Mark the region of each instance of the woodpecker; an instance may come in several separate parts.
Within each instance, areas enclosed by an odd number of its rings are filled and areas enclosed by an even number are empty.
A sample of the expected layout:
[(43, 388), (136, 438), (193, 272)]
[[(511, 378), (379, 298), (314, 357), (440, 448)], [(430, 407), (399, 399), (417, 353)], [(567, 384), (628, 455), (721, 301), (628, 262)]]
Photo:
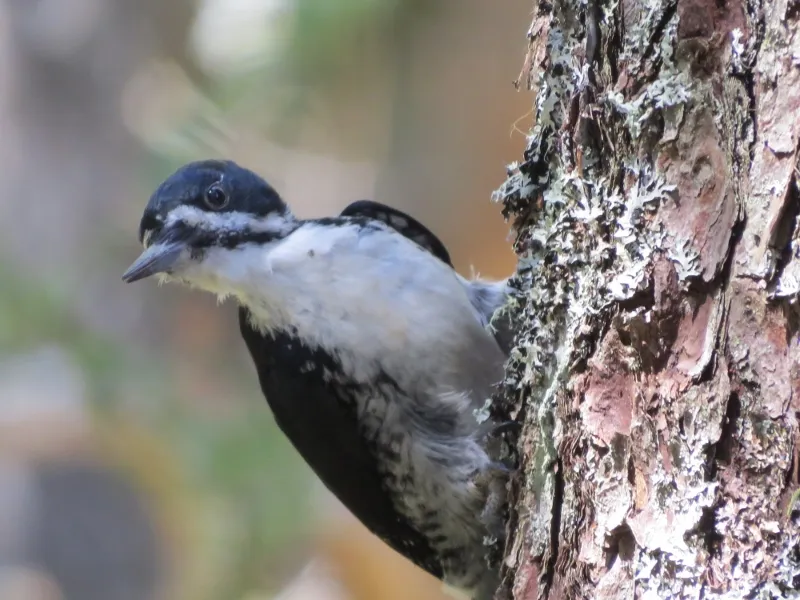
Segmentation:
[(337, 218), (297, 219), (276, 191), (259, 175), (230, 161), (208, 160), (186, 164), (165, 180), (152, 194), (141, 220), (138, 236), (145, 250), (122, 276), (127, 283), (153, 276), (237, 300), (240, 331), (255, 366), (260, 385), (279, 427), (329, 490), (377, 537), (428, 573), (477, 600), (491, 600), (499, 582), (497, 570), (486, 562), (486, 540), (503, 538), (505, 487), (509, 472), (497, 457), (493, 434), (504, 425), (479, 416), (502, 376), (510, 338), (491, 329), (490, 318), (508, 297), (507, 281), (469, 280), (456, 273), (444, 244), (422, 224), (400, 211), (366, 199), (349, 205)]

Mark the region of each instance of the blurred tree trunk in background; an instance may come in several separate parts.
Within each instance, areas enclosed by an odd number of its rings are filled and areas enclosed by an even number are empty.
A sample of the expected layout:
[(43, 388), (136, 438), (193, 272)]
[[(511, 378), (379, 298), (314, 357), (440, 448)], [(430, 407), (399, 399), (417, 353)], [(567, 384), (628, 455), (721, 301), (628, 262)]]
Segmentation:
[(0, 202), (0, 250), (13, 255), (15, 265), (55, 288), (63, 288), (75, 309), (91, 328), (107, 333), (131, 335), (138, 331), (142, 295), (127, 293), (122, 285), (108, 286), (109, 271), (120, 267), (108, 259), (107, 249), (121, 222), (128, 232), (141, 211), (140, 167), (142, 150), (122, 121), (123, 93), (134, 72), (154, 58), (172, 58), (192, 72), (186, 41), (195, 8), (194, 0), (128, 2), (121, 0), (5, 0), (0, 3), (0, 90), (0, 127), (3, 132), (0, 166), (4, 189)]
[[(0, 393), (0, 502), (4, 509), (0, 550), (0, 595), (3, 599), (104, 600), (149, 600), (170, 589), (181, 563), (167, 552), (175, 518), (166, 524), (156, 521), (152, 488), (143, 493), (142, 478), (131, 477), (132, 468), (120, 475), (121, 460), (98, 440), (87, 406), (86, 374), (67, 351), (66, 340), (79, 345), (83, 328), (130, 339), (129, 334), (141, 331), (141, 295), (125, 293), (122, 285), (108, 285), (110, 273), (116, 283), (119, 264), (109, 258), (108, 249), (120, 219), (128, 231), (141, 212), (140, 148), (121, 119), (124, 89), (136, 70), (153, 58), (169, 56), (190, 69), (185, 42), (194, 9), (194, 0), (128, 2), (123, 0), (4, 0), (0, 2), (0, 173), (4, 185), (0, 200), (0, 294), (13, 309), (16, 296), (27, 300), (19, 313), (4, 314), (6, 328), (1, 328)], [(135, 445), (118, 426), (110, 436), (136, 459), (153, 451), (155, 443)], [(63, 303), (48, 315), (29, 309), (55, 290)], [(42, 352), (25, 352), (38, 338), (16, 339), (15, 332), (36, 332), (45, 340)], [(162, 463), (146, 465), (147, 477), (164, 472)], [(63, 322), (64, 315), (78, 316), (80, 323)], [(169, 504), (159, 497), (159, 509)]]
[(800, 310), (800, 240), (797, 153), (800, 124), (800, 12), (794, 2), (747, 0), (624, 0), (620, 2), (561, 0), (536, 5), (524, 73), (537, 90), (535, 119), (524, 157), (498, 194), (507, 214), (516, 221), (519, 268), (518, 338), (501, 395), (507, 409), (524, 423), (519, 446), (521, 473), (515, 485), (504, 581), (516, 599), (789, 598), (800, 590), (800, 514), (789, 505), (798, 482), (797, 415), (800, 408)]
[[(412, 26), (400, 27), (394, 45), (394, 76), (393, 119), (387, 161), (378, 178), (376, 196), (382, 202), (407, 209), (437, 232), (441, 232), (458, 268), (466, 272), (473, 266), (486, 276), (505, 277), (513, 267), (513, 255), (507, 251), (507, 227), (497, 215), (496, 207), (480, 200), (487, 198), (503, 178), (503, 165), (497, 161), (515, 156), (524, 145), (524, 137), (515, 124), (528, 122), (530, 114), (530, 95), (516, 93), (513, 82), (518, 73), (514, 61), (524, 49), (525, 21), (530, 13), (530, 0), (504, 0), (501, 10), (493, 3), (482, 0), (441, 0), (435, 3), (421, 3)], [(477, 240), (474, 234), (477, 230), (483, 233)]]

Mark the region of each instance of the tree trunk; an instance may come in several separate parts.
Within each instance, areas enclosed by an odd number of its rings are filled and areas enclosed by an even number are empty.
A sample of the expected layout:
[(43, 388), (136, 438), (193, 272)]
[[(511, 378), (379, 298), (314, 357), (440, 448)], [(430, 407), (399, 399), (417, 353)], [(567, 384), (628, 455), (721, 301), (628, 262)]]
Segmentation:
[(520, 470), (511, 490), (512, 506), (504, 566), (504, 585), (515, 599), (796, 598), (800, 587), (800, 511), (792, 508), (798, 481), (797, 416), (800, 405), (800, 241), (797, 154), (800, 113), (800, 3), (793, 0), (542, 0), (535, 8), (523, 78), (536, 90), (535, 120), (522, 162), (513, 167), (496, 197), (515, 224), (519, 295), (511, 308), (518, 339), (496, 405), (524, 423), (517, 448)]

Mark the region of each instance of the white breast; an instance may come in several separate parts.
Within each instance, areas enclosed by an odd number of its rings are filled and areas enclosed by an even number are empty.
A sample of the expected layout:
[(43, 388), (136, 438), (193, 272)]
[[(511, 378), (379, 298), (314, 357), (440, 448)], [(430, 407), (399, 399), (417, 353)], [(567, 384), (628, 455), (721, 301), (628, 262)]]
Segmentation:
[(434, 378), (437, 386), (456, 390), (465, 383), (485, 395), (488, 382), (497, 382), (501, 374), (503, 358), (490, 334), (486, 331), (458, 276), (451, 268), (409, 240), (391, 230), (361, 228), (355, 225), (326, 226), (313, 223), (305, 224), (283, 240), (266, 247), (252, 244), (235, 250), (213, 249), (191, 278), (206, 280), (204, 287), (219, 294), (232, 294), (251, 309), (257, 325), (265, 329), (295, 327), (299, 336), (339, 353), (345, 367), (359, 380), (369, 380), (379, 367), (390, 370), (397, 381), (419, 378), (423, 373), (413, 365), (425, 365), (424, 374)]

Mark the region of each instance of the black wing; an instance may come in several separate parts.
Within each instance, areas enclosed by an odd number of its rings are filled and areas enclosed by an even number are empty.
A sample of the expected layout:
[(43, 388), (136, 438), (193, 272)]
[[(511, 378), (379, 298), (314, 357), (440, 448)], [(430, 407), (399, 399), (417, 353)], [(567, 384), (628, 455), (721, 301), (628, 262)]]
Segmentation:
[(380, 221), (391, 227), (404, 236), (410, 239), (429, 251), (435, 256), (452, 267), (451, 259), (446, 248), (439, 238), (414, 218), (399, 210), (374, 201), (366, 200), (360, 200), (350, 204), (342, 211), (341, 216), (356, 217), (364, 217)]
[(323, 379), (323, 367), (336, 367), (327, 355), (304, 346), (296, 339), (286, 335), (264, 336), (250, 326), (248, 309), (239, 308), (240, 330), (256, 367), (262, 390), (280, 428), (328, 489), (373, 533), (395, 550), (437, 578), (442, 578), (441, 565), (425, 538), (396, 511), (383, 485), (372, 450), (359, 432), (353, 411), (340, 399), (336, 389)]

